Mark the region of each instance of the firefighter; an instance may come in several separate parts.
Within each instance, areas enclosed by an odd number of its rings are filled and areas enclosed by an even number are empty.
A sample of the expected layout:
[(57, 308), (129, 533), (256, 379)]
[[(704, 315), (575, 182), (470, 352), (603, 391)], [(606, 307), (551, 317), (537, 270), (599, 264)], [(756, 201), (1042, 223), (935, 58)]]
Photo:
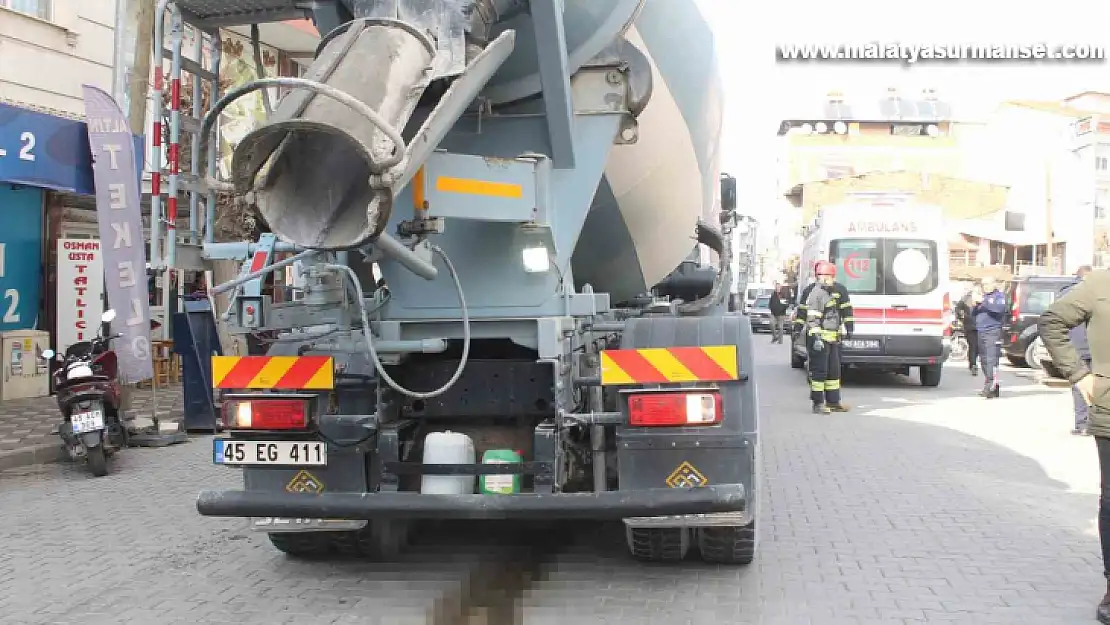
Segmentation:
[(816, 282), (805, 301), (806, 311), (806, 328), (810, 386), (813, 413), (828, 414), (832, 412), (845, 412), (849, 409), (841, 400), (841, 339), (850, 337), (854, 329), (853, 309), (847, 289), (835, 280), (836, 268), (831, 262), (820, 261), (815, 268)]
[[(798, 304), (795, 310), (793, 321), (794, 326), (792, 334), (800, 334), (804, 335), (805, 326), (807, 318), (807, 308), (806, 304), (807, 300), (817, 283), (816, 279), (803, 289), (798, 300)], [(812, 275), (815, 275), (816, 268), (820, 261), (814, 264)]]

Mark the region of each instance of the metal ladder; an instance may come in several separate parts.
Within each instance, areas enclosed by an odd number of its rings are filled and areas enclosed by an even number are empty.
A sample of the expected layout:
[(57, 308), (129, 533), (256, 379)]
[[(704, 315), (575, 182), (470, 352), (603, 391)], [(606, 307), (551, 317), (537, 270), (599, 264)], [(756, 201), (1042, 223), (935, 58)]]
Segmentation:
[[(219, 73), (222, 45), (219, 30), (186, 18), (176, 2), (160, 0), (155, 18), (154, 52), (158, 65), (150, 95), (153, 120), (151, 263), (153, 268), (167, 273), (179, 268), (200, 270), (200, 254), (201, 232), (211, 233), (217, 195), (204, 184), (205, 174), (199, 170), (201, 160), (199, 152), (201, 119), (207, 111), (204, 105), (202, 81), (207, 81), (210, 91), (209, 104), (219, 97)], [(193, 101), (191, 113), (185, 116), (181, 110), (183, 73), (191, 76)], [(189, 210), (188, 228), (182, 238), (178, 232), (179, 205), (183, 195), (187, 198)], [(180, 160), (182, 131), (190, 135), (191, 157), (184, 173)], [(164, 102), (167, 86), (163, 71), (165, 60), (170, 61), (168, 116), (168, 141), (165, 140)], [(217, 141), (208, 145), (207, 175), (215, 177)], [(187, 26), (192, 28), (195, 42), (191, 56), (185, 56), (183, 49)], [(178, 242), (191, 251), (187, 258), (178, 259)], [(168, 12), (170, 30), (168, 49), (166, 45), (165, 21)], [(199, 221), (204, 214), (204, 231)], [(164, 290), (166, 302), (171, 295)], [(167, 183), (163, 189), (163, 173)], [(166, 171), (162, 166), (165, 158)]]

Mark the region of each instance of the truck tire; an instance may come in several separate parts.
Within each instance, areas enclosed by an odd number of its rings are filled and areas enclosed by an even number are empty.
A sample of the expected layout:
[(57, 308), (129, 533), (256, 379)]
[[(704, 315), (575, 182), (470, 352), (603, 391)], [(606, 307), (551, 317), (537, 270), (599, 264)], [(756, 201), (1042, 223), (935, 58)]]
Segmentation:
[(408, 545), (409, 537), (409, 524), (402, 521), (384, 520), (380, 521), (372, 521), (363, 529), (352, 531), (330, 533), (332, 543), (338, 553), (351, 557), (365, 557), (381, 561), (389, 561), (398, 557)]
[(757, 551), (758, 537), (755, 520), (747, 525), (742, 526), (708, 527), (700, 528), (698, 534), (698, 546), (703, 560), (710, 563), (736, 565), (746, 565), (752, 562)]
[(941, 381), (943, 369), (942, 365), (932, 365), (928, 366), (921, 366), (919, 369), (919, 376), (922, 387), (938, 387)]
[(630, 554), (638, 560), (652, 562), (680, 562), (687, 556), (690, 546), (690, 531), (683, 527), (671, 528), (637, 528), (627, 527), (626, 532), (626, 541)]
[(331, 546), (327, 532), (274, 532), (268, 534), (269, 540), (275, 548), (291, 557), (299, 559), (315, 559), (328, 555), (331, 551)]

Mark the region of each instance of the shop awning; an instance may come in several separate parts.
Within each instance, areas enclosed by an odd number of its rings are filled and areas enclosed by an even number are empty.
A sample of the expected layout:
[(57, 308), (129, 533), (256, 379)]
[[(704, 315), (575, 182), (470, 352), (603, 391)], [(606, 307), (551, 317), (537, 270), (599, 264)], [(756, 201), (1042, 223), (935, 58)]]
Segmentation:
[[(92, 165), (86, 123), (37, 111), (0, 101), (0, 182), (87, 195), (95, 194)], [(144, 140), (142, 136), (134, 136), (138, 172), (143, 171)]]

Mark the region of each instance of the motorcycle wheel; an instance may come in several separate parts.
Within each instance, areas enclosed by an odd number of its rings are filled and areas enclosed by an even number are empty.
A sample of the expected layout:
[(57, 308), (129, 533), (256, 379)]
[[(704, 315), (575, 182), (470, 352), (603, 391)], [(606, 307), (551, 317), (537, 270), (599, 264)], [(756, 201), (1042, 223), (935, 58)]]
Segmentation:
[(962, 336), (960, 336), (953, 342), (952, 347), (949, 357), (950, 360), (957, 361), (965, 361), (968, 355), (968, 345), (966, 339)]
[(108, 471), (106, 454), (103, 446), (99, 446), (87, 449), (86, 461), (90, 471), (94, 477), (101, 477), (106, 475)]

